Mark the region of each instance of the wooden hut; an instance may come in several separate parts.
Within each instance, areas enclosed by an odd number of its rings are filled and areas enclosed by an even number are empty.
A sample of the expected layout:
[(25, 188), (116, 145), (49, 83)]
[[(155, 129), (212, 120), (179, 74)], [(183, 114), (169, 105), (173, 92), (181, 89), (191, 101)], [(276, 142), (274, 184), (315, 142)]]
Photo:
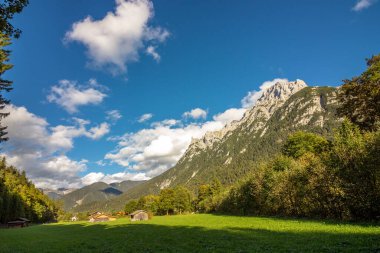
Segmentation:
[(131, 221), (148, 220), (149, 218), (149, 216), (147, 212), (143, 210), (138, 210), (130, 214)]
[(8, 222), (7, 224), (8, 228), (17, 227), (27, 227), (31, 221), (25, 218), (21, 218), (21, 217), (13, 221)]
[(98, 215), (95, 215), (90, 217), (89, 221), (92, 222), (101, 222), (108, 221), (110, 220), (109, 216), (102, 214)]

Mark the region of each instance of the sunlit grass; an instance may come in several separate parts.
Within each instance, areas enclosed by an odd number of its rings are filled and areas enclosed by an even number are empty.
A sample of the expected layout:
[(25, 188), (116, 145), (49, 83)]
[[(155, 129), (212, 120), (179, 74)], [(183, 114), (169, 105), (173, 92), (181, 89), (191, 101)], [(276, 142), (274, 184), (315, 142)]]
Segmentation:
[(375, 252), (380, 251), (380, 226), (368, 224), (357, 224), (288, 219), (253, 217), (244, 217), (209, 215), (184, 215), (180, 216), (170, 216), (154, 217), (153, 220), (132, 223), (126, 218), (110, 222), (99, 223), (77, 222), (38, 225), (22, 229), (0, 229), (0, 252), (6, 252), (264, 252), (283, 251), (310, 252)]

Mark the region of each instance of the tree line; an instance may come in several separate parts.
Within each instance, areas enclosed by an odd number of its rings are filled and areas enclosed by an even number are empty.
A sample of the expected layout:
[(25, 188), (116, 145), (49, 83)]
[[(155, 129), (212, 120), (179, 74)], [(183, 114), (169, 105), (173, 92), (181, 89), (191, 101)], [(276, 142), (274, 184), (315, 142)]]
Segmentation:
[(32, 182), (27, 179), (25, 172), (21, 172), (12, 166), (7, 166), (5, 159), (3, 158), (0, 162), (0, 223), (5, 223), (16, 219), (20, 217), (28, 218), (30, 220), (34, 222), (46, 222), (56, 220), (58, 211), (58, 208), (53, 201), (48, 198), (40, 189), (36, 188)]
[(333, 138), (328, 139), (320, 135), (307, 132), (297, 132), (291, 135), (283, 146), (281, 152), (270, 161), (256, 165), (248, 179), (238, 183), (218, 197), (216, 204), (206, 211), (214, 211), (248, 215), (277, 215), (319, 218), (329, 218), (349, 220), (371, 220), (380, 219), (380, 94), (380, 54), (367, 60), (367, 70), (359, 76), (345, 81), (338, 94), (339, 106), (337, 114), (343, 119), (340, 127), (334, 130)]

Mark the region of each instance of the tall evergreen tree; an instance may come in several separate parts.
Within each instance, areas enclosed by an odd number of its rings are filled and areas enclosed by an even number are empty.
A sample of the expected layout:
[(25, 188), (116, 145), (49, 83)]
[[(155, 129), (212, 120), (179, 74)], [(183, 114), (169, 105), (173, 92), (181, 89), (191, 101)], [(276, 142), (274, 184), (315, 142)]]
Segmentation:
[(23, 9), (24, 7), (28, 5), (29, 1), (30, 0), (4, 0), (0, 5), (0, 32), (8, 37), (13, 37), (17, 38), (20, 36), (21, 32), (20, 30), (14, 27), (13, 26), (10, 22), (10, 20), (12, 20), (14, 15), (20, 13)]
[(3, 111), (5, 106), (10, 101), (4, 98), (3, 92), (9, 92), (12, 88), (12, 81), (4, 79), (3, 76), (5, 72), (13, 67), (9, 62), (10, 51), (5, 49), (6, 47), (10, 45), (10, 38), (17, 38), (21, 35), (21, 31), (13, 26), (10, 22), (15, 14), (20, 13), (23, 9), (29, 2), (28, 0), (4, 0), (0, 5), (0, 142), (6, 141), (7, 137), (4, 136), (7, 134), (6, 127), (1, 124), (2, 119), (10, 114)]
[(0, 142), (8, 140), (6, 139), (8, 138), (4, 136), (8, 133), (5, 131), (6, 127), (1, 124), (2, 119), (7, 116), (8, 116), (9, 113), (3, 112), (4, 107), (8, 104), (9, 104), (9, 100), (4, 97), (3, 92), (8, 92), (12, 89), (11, 84), (12, 86), (12, 82), (8, 80), (5, 80), (2, 78), (4, 73), (8, 70), (12, 68), (12, 65), (8, 63), (9, 59), (9, 55), (10, 51), (5, 49), (3, 49), (9, 45), (10, 45), (10, 38), (5, 35), (1, 33), (0, 34)]

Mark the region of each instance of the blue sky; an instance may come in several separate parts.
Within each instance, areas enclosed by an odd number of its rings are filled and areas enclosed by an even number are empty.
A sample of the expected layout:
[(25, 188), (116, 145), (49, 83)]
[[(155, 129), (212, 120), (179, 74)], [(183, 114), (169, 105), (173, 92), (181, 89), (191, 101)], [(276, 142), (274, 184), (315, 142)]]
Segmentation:
[[(14, 25), (23, 31), (21, 38), (12, 45), (11, 61), (16, 66), (5, 75), (14, 82), (14, 90), (8, 95), (12, 101), (11, 116), (7, 119), (11, 140), (3, 146), (9, 162), (26, 171), (29, 177), (41, 187), (77, 187), (100, 180), (108, 182), (129, 179), (148, 179), (168, 169), (180, 158), (193, 137), (200, 137), (207, 131), (218, 130), (226, 123), (239, 118), (254, 101), (248, 98), (258, 96), (262, 83), (278, 78), (291, 80), (302, 79), (309, 85), (340, 85), (342, 80), (359, 74), (366, 68), (364, 59), (380, 52), (380, 3), (371, 0), (243, 1), (210, 0), (206, 1), (137, 0), (130, 2), (123, 0), (111, 1), (89, 0), (65, 1), (33, 1), (14, 21)], [(245, 101), (253, 101), (250, 105), (241, 101), (246, 97)]]

